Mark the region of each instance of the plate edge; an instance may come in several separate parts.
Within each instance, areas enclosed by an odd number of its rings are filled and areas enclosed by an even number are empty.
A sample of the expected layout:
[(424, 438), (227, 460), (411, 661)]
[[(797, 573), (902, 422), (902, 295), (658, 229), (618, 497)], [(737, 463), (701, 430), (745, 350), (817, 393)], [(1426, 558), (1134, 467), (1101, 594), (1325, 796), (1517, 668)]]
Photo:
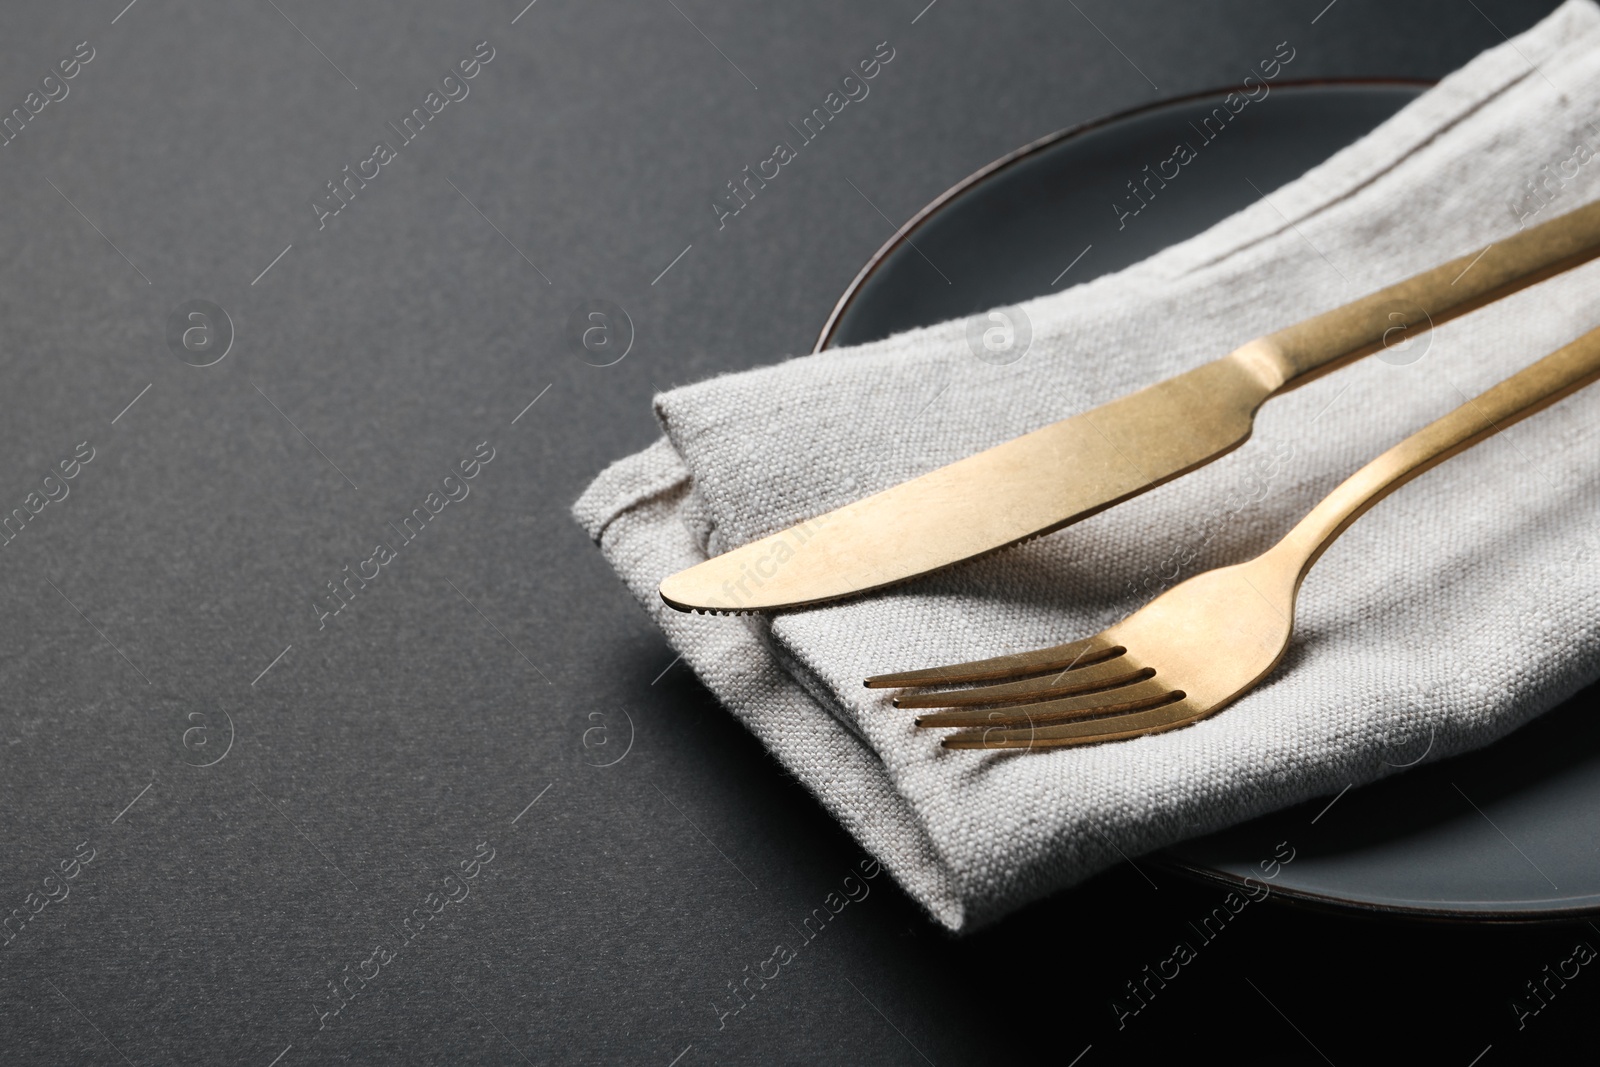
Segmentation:
[[(841, 318), (867, 279), (920, 225), (952, 199), (997, 172), (1060, 142), (1124, 120), (1162, 108), (1242, 91), (1244, 87), (1234, 84), (1161, 99), (1048, 133), (988, 163), (948, 188), (914, 214), (870, 257), (847, 286), (832, 308), (811, 351), (816, 354), (828, 348)], [(1276, 84), (1278, 88), (1339, 87), (1363, 86), (1429, 88), (1437, 84), (1436, 80), (1389, 77), (1353, 77), (1287, 80)]]

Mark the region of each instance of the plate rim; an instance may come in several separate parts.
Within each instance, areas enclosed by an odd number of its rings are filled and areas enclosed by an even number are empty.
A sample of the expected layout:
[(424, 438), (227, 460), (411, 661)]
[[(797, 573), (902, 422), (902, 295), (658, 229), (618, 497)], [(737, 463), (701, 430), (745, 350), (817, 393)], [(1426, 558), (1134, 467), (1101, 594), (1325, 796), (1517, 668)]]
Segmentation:
[[(867, 280), (927, 221), (963, 193), (1000, 172), (1064, 141), (1162, 108), (1222, 96), (1242, 88), (1233, 84), (1160, 99), (1050, 132), (980, 167), (936, 196), (901, 225), (865, 262), (835, 302), (811, 351), (817, 354), (830, 347), (844, 313), (852, 306)], [(1399, 918), (1448, 924), (1558, 924), (1600, 914), (1600, 896), (1587, 905), (1514, 910), (1503, 906), (1470, 910), (1441, 903), (1375, 901), (1295, 887), (1273, 885), (1271, 895), (1287, 905), (1379, 920)], [(1164, 849), (1142, 858), (1170, 872), (1196, 881), (1232, 889), (1246, 885), (1246, 877), (1217, 867), (1210, 867), (1177, 857)], [(1289, 79), (1277, 85), (1284, 88), (1344, 88), (1366, 86), (1427, 90), (1438, 83), (1432, 79), (1391, 77)]]
[[(1430, 905), (1414, 902), (1388, 902), (1347, 897), (1300, 888), (1269, 885), (1269, 899), (1279, 898), (1286, 904), (1311, 910), (1378, 919), (1393, 918), (1440, 923), (1444, 925), (1484, 924), (1511, 925), (1561, 925), (1600, 914), (1600, 895), (1589, 895), (1594, 903), (1578, 906), (1509, 910), (1504, 907), (1475, 909), (1451, 908), (1445, 903)], [(1257, 887), (1266, 883), (1217, 868), (1207, 867), (1170, 855), (1166, 849), (1142, 857), (1158, 868), (1204, 883), (1235, 890), (1253, 882)]]
[[(838, 298), (825, 321), (811, 352), (816, 355), (829, 347), (840, 321), (869, 277), (925, 222), (957, 196), (999, 172), (1063, 141), (1166, 107), (1243, 91), (1247, 88), (1236, 83), (1153, 101), (1053, 131), (1003, 155), (978, 169), (945, 190), (911, 216), (862, 266)], [(1275, 84), (1277, 88), (1344, 87), (1367, 86), (1427, 89), (1439, 83), (1432, 79), (1393, 77), (1332, 77), (1328, 78), (1288, 79)]]

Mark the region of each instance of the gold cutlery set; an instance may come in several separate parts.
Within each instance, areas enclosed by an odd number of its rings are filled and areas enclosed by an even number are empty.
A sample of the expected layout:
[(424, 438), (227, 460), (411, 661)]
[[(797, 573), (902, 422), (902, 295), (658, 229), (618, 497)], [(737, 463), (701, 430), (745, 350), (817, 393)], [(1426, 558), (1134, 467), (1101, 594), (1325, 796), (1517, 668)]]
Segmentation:
[[(659, 591), (666, 604), (683, 611), (741, 613), (813, 606), (881, 589), (1064, 527), (1190, 472), (1241, 446), (1251, 434), (1255, 412), (1269, 399), (1447, 321), (1600, 256), (1600, 201), (1256, 340), (1218, 359), (705, 561), (664, 579)], [(1440, 463), (1600, 379), (1600, 328), (1528, 366), (1396, 444), (1348, 478), (1270, 549), (1253, 559), (1191, 577), (1099, 634), (1036, 652), (868, 678), (866, 686), (922, 689), (893, 699), (896, 708), (946, 708), (917, 718), (918, 727), (966, 728), (944, 739), (949, 748), (1040, 749), (1120, 740), (1185, 726), (1223, 709), (1272, 672), (1288, 646), (1299, 587), (1314, 563), (1341, 533), (1386, 495)]]

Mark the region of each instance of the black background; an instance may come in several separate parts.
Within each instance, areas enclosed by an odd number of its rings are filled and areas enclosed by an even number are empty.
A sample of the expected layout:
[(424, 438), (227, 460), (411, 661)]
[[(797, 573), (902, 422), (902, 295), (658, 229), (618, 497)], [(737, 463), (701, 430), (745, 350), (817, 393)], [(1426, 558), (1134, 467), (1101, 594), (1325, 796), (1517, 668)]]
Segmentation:
[[(938, 930), (883, 877), (758, 998), (719, 1028), (716, 1003), (836, 887), (862, 853), (690, 676), (567, 513), (600, 468), (656, 438), (649, 397), (663, 388), (808, 350), (839, 293), (895, 226), (967, 173), (1038, 135), (1154, 100), (1236, 82), (1285, 39), (1297, 49), (1291, 76), (1440, 76), (1534, 22), (1554, 5), (1489, 0), (1154, 3), (607, 3), (211, 3), (8, 3), (0, 36), (0, 106), (9, 111), (83, 39), (96, 56), (0, 155), (0, 504), (8, 513), (84, 440), (96, 457), (0, 554), (0, 915), (21, 908), (82, 841), (96, 858), (0, 950), (0, 1061), (7, 1063), (616, 1062), (989, 1062), (1030, 1055), (1066, 1064), (1219, 1053), (1280, 1062), (1527, 1062), (1575, 1040), (1595, 978), (1583, 974), (1519, 1031), (1509, 1002), (1594, 928), (1431, 925), (1308, 912), (1273, 902), (1250, 908), (1120, 1031), (1111, 1004), (1219, 895), (1155, 868), (1125, 866), (963, 940)], [(896, 50), (870, 92), (720, 233), (709, 201), (883, 40)], [(471, 489), (320, 631), (311, 600), (486, 440), (496, 452)], [(470, 88), (321, 230), (308, 203), (485, 39), (496, 51)], [(495, 859), (325, 1030), (329, 982), (352, 973), (484, 841)], [(168, 314), (193, 298), (226, 308), (237, 334), (225, 360), (197, 369), (168, 349)], [(627, 359), (594, 368), (564, 338), (571, 307), (598, 298), (623, 306), (637, 333)]]

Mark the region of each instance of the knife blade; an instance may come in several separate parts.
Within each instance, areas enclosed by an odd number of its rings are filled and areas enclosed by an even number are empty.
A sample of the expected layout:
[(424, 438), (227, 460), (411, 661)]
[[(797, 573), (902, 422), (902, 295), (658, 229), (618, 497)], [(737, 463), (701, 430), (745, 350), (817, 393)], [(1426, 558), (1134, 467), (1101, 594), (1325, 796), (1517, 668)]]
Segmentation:
[(1254, 341), (1225, 356), (1087, 411), (1054, 423), (712, 558), (664, 579), (658, 592), (668, 605), (683, 612), (742, 613), (807, 607), (877, 590), (1060, 529), (1204, 465), (1246, 442), (1257, 410), (1266, 400), (1386, 347), (1397, 347), (1438, 324), (1600, 256), (1599, 201)]

